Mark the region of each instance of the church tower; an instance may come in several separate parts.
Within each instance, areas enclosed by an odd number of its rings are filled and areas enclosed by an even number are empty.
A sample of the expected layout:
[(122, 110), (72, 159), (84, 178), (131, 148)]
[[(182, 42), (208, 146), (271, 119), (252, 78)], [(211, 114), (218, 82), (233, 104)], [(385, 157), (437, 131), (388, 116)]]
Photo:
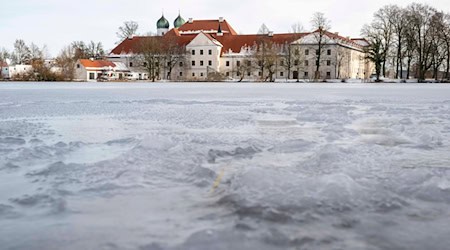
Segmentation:
[(181, 17), (180, 12), (178, 16), (175, 20), (174, 23), (174, 27), (177, 28), (181, 27), (184, 23), (185, 25), (185, 20)]
[(169, 22), (162, 14), (162, 16), (157, 22), (157, 34), (158, 36), (162, 36), (166, 34), (169, 30), (169, 26), (170, 26)]

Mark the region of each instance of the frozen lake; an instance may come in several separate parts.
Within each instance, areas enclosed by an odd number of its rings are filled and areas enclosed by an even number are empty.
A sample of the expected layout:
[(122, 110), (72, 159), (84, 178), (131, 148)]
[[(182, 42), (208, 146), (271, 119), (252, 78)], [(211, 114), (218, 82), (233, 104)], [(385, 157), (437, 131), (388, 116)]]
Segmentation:
[(391, 85), (324, 84), (12, 84), (0, 83), (0, 249), (16, 250), (41, 249), (171, 250), (280, 249), (364, 249), (370, 250), (393, 249), (441, 250), (450, 247), (450, 85), (395, 84)]

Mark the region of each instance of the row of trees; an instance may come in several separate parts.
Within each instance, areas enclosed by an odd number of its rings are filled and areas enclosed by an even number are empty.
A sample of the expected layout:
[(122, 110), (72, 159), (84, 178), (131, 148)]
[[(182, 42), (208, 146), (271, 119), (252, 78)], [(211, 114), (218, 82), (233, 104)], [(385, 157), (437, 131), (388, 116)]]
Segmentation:
[(12, 76), (14, 80), (54, 81), (72, 80), (74, 76), (75, 63), (79, 59), (87, 59), (92, 58), (97, 59), (101, 59), (106, 56), (102, 43), (97, 43), (92, 41), (88, 43), (81, 41), (75, 41), (63, 49), (57, 57), (54, 63), (47, 63), (45, 59), (49, 58), (46, 46), (39, 47), (33, 43), (28, 45), (23, 39), (17, 39), (14, 44), (14, 50), (10, 52), (4, 48), (0, 49), (0, 62), (4, 62), (8, 61), (12, 65), (31, 65), (33, 70)]
[(426, 4), (413, 3), (404, 8), (394, 5), (388, 5), (383, 7), (374, 14), (373, 21), (363, 27), (362, 33), (371, 44), (368, 49), (368, 57), (375, 65), (375, 69), (378, 82), (381, 76), (388, 77), (388, 73), (389, 69), (394, 72), (393, 77), (403, 79), (413, 77), (418, 78), (420, 82), (425, 80), (431, 72), (434, 79), (438, 80), (441, 71), (445, 73), (440, 76), (441, 79), (449, 79), (450, 61), (450, 15), (434, 8)]

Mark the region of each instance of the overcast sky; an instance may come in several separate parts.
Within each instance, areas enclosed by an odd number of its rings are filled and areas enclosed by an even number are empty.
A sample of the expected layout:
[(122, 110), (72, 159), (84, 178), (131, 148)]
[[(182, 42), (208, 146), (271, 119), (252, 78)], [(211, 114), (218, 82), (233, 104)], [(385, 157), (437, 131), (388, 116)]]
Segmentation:
[[(156, 32), (156, 21), (160, 18), (162, 10), (172, 26), (179, 10), (186, 20), (190, 17), (197, 19), (216, 19), (223, 16), (234, 27), (237, 32), (244, 34), (256, 33), (263, 22), (276, 33), (283, 33), (288, 32), (293, 23), (300, 22), (309, 30), (311, 16), (315, 12), (323, 12), (331, 22), (333, 32), (338, 32), (345, 36), (358, 37), (363, 24), (370, 22), (374, 12), (384, 5), (395, 3), (401, 6), (405, 6), (414, 1), (408, 0), (379, 0), (375, 1), (347, 0), (252, 0), (248, 1), (238, 0), (217, 1), (207, 0), (192, 0), (188, 1), (174, 0), (159, 1), (137, 0), (79, 0), (75, 1), (57, 0), (13, 0), (2, 1), (0, 9), (0, 46), (11, 50), (15, 39), (23, 39), (28, 43), (33, 42), (40, 46), (47, 45), (52, 56), (56, 56), (61, 48), (77, 40), (88, 41), (92, 40), (103, 43), (106, 50), (112, 49), (117, 41), (116, 33), (118, 28), (124, 21), (131, 20), (138, 22), (140, 26), (138, 33)], [(446, 12), (450, 12), (449, 0), (419, 1), (428, 4)]]

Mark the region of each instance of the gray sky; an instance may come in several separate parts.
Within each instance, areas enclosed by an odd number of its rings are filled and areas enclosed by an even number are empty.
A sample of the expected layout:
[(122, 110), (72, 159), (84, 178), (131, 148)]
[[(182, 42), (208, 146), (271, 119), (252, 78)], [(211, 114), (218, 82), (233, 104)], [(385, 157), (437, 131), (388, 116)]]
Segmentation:
[[(370, 22), (374, 12), (384, 5), (396, 3), (401, 6), (405, 6), (414, 1), (408, 0), (379, 0), (375, 1), (345, 0), (334, 1), (330, 0), (253, 0), (249, 1), (237, 0), (218, 1), (206, 0), (193, 0), (189, 1), (173, 0), (160, 1), (138, 0), (79, 0), (75, 1), (57, 0), (15, 0), (11, 1), (2, 1), (0, 9), (0, 46), (11, 50), (13, 42), (17, 38), (23, 39), (28, 43), (33, 42), (40, 46), (47, 45), (52, 56), (56, 56), (61, 48), (75, 40), (103, 42), (106, 50), (112, 49), (117, 41), (116, 31), (125, 21), (130, 20), (137, 21), (140, 26), (138, 33), (156, 32), (156, 22), (160, 17), (163, 10), (166, 17), (172, 24), (179, 11), (186, 20), (190, 17), (197, 19), (215, 19), (222, 16), (227, 19), (237, 32), (245, 34), (256, 33), (263, 22), (276, 33), (287, 33), (293, 23), (300, 22), (308, 29), (311, 17), (314, 12), (323, 12), (331, 22), (332, 30), (346, 36), (358, 37), (363, 24)], [(450, 6), (447, 0), (419, 1), (426, 3), (446, 12), (450, 12)]]

